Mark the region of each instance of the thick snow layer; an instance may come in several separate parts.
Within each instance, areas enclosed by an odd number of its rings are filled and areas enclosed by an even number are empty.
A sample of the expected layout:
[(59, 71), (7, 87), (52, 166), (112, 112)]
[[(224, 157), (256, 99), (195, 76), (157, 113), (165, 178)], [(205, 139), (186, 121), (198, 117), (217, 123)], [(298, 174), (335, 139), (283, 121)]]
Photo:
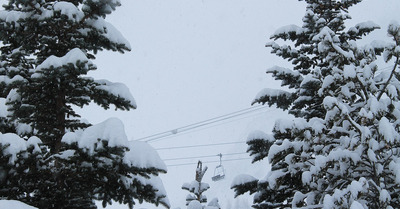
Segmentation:
[(24, 123), (18, 123), (16, 126), (16, 130), (19, 135), (22, 135), (27, 133), (31, 133), (32, 131), (32, 126), (29, 125)]
[(3, 146), (8, 144), (10, 145), (3, 150), (3, 154), (7, 155), (11, 155), (9, 162), (10, 164), (14, 164), (16, 159), (17, 159), (17, 154), (22, 151), (27, 149), (27, 145), (26, 141), (17, 135), (12, 133), (1, 134), (0, 132), (0, 144), (4, 145)]
[(107, 80), (102, 79), (104, 80), (95, 80), (96, 83), (101, 84), (95, 88), (100, 89), (109, 92), (109, 93), (118, 97), (121, 97), (131, 102), (129, 103), (136, 108), (137, 106), (135, 100), (132, 95), (129, 89), (125, 84), (116, 82), (115, 83)]
[[(167, 169), (166, 165), (161, 159), (158, 154), (151, 146), (144, 142), (136, 141), (132, 141), (128, 142), (122, 122), (116, 118), (111, 118), (103, 122), (95, 125), (94, 125), (83, 130), (79, 130), (74, 132), (70, 132), (64, 135), (62, 139), (63, 143), (71, 144), (76, 142), (80, 148), (88, 149), (91, 154), (96, 148), (99, 148), (103, 145), (100, 142), (104, 140), (108, 142), (108, 146), (112, 147), (116, 147), (121, 146), (129, 148), (129, 151), (125, 153), (124, 159), (124, 163), (133, 166), (141, 168), (154, 168), (161, 169), (166, 171)], [(68, 156), (68, 153), (65, 153), (64, 155)]]
[(26, 150), (28, 147), (32, 146), (34, 147), (34, 151), (40, 151), (39, 145), (38, 144), (42, 143), (40, 139), (34, 136), (30, 137), (27, 141), (23, 139), (17, 135), (13, 133), (6, 133), (4, 134), (0, 133), (0, 144), (5, 145), (10, 145), (4, 149), (3, 152), (4, 155), (10, 155), (9, 162), (10, 164), (14, 164), (16, 159), (17, 159), (17, 154), (22, 151)]
[(66, 15), (71, 20), (79, 21), (84, 17), (84, 13), (78, 9), (75, 5), (69, 2), (60, 1), (62, 2), (57, 2), (53, 5), (54, 11), (60, 11), (62, 15)]
[(0, 76), (0, 83), (10, 84), (17, 81), (22, 81), (26, 80), (21, 76), (19, 75), (15, 75), (14, 77), (10, 79), (8, 76)]
[(236, 176), (232, 182), (231, 184), (231, 188), (235, 186), (240, 185), (254, 181), (258, 180), (254, 177), (250, 175), (246, 174), (241, 174), (237, 176)]
[(296, 35), (301, 34), (304, 30), (304, 29), (296, 25), (292, 25), (294, 24), (290, 25), (284, 26), (276, 30), (272, 36), (272, 37), (275, 36), (279, 36), (280, 34), (284, 34), (295, 33)]
[(101, 31), (105, 31), (104, 32), (103, 36), (110, 40), (112, 42), (120, 44), (124, 44), (127, 48), (131, 49), (130, 43), (129, 43), (127, 39), (125, 39), (121, 33), (111, 24), (107, 22), (103, 19), (101, 18), (95, 19), (97, 20), (91, 19), (86, 21), (88, 24)]
[(182, 188), (184, 188), (189, 191), (198, 194), (196, 193), (200, 193), (200, 191), (205, 191), (210, 188), (209, 184), (207, 183), (201, 182), (200, 184), (198, 181), (194, 180), (190, 183), (184, 183), (182, 186)]
[(254, 139), (258, 139), (271, 140), (273, 141), (273, 136), (271, 135), (269, 135), (265, 133), (264, 132), (259, 130), (254, 130), (256, 131), (253, 131), (249, 134), (247, 138), (247, 142), (254, 140)]
[(337, 99), (334, 97), (326, 96), (328, 97), (325, 97), (323, 101), (323, 106), (324, 104), (325, 109), (329, 109), (333, 108), (333, 106), (337, 105)]
[(134, 179), (140, 182), (141, 184), (146, 185), (151, 185), (152, 187), (157, 189), (158, 191), (155, 192), (158, 197), (162, 196), (166, 196), (160, 200), (168, 205), (170, 205), (169, 198), (168, 200), (167, 194), (162, 181), (160, 177), (152, 175), (150, 175), (150, 178), (146, 178), (142, 176), (135, 175), (131, 175), (132, 178), (126, 179), (125, 179), (128, 187), (133, 179)]
[(10, 145), (4, 149), (3, 152), (4, 155), (10, 155), (9, 162), (10, 164), (14, 164), (16, 159), (17, 159), (17, 154), (22, 151), (26, 150), (28, 146), (33, 146), (35, 147), (35, 151), (40, 150), (38, 144), (39, 143), (41, 143), (40, 139), (36, 137), (32, 137), (27, 141), (26, 141), (17, 135), (12, 133), (6, 133), (4, 134), (0, 133), (0, 144), (5, 145)]
[(190, 202), (187, 208), (188, 209), (203, 209), (203, 208), (202, 204), (198, 201), (196, 200), (194, 200)]
[(276, 73), (280, 75), (283, 75), (288, 74), (294, 76), (300, 76), (300, 73), (298, 71), (294, 71), (288, 68), (285, 68), (277, 66), (274, 66), (270, 68), (267, 71), (267, 73)]
[(8, 94), (6, 100), (6, 102), (11, 102), (20, 100), (21, 98), (20, 94), (18, 93), (16, 89), (12, 89)]
[[(325, 27), (323, 28), (322, 28), (320, 32), (318, 33), (320, 34), (315, 35), (312, 40), (316, 42), (321, 41), (326, 41), (332, 43), (333, 41), (332, 35), (333, 37), (335, 34), (329, 27)], [(323, 52), (324, 51), (318, 50), (319, 52)]]
[(326, 76), (323, 80), (323, 84), (322, 82), (321, 90), (320, 91), (324, 89), (331, 87), (329, 86), (331, 85), (335, 82), (334, 77), (331, 75)]
[(103, 140), (108, 141), (108, 147), (118, 147), (120, 146), (125, 147), (129, 146), (126, 134), (124, 128), (123, 123), (119, 119), (115, 118), (110, 118), (103, 122), (89, 127), (84, 130), (79, 130), (75, 132), (70, 132), (64, 135), (62, 139), (62, 142), (69, 144), (76, 142), (80, 148), (84, 148), (88, 149), (89, 153), (93, 153), (96, 148), (101, 148), (102, 144), (103, 143), (99, 142)]
[(367, 21), (367, 22), (358, 23), (355, 27), (360, 30), (369, 29), (379, 29), (380, 27), (379, 25), (371, 21)]
[[(91, 62), (87, 57), (83, 51), (78, 48), (73, 48), (75, 49), (70, 50), (67, 54), (62, 57), (58, 57), (53, 55), (49, 57), (39, 65), (37, 66), (36, 70), (49, 69), (51, 66), (55, 68), (61, 67), (68, 64), (71, 64), (75, 66), (78, 61), (82, 62), (86, 62), (91, 65)], [(38, 75), (34, 75), (32, 76), (36, 76)]]
[(129, 144), (129, 148), (130, 150), (125, 154), (124, 161), (126, 164), (141, 168), (154, 168), (161, 169), (166, 171), (167, 169), (166, 165), (165, 164), (161, 159), (156, 151), (149, 144), (145, 142), (135, 141), (130, 141)]
[(28, 205), (19, 201), (13, 200), (0, 200), (0, 208), (5, 209), (38, 209), (36, 208)]
[(28, 148), (29, 147), (33, 146), (34, 148), (34, 150), (32, 151), (36, 152), (40, 152), (41, 150), (39, 146), (39, 144), (43, 143), (42, 142), (38, 137), (34, 136), (33, 136), (29, 138), (26, 143), (27, 143)]
[(288, 97), (292, 94), (288, 92), (287, 91), (275, 89), (267, 88), (265, 88), (262, 90), (256, 95), (255, 100), (257, 100), (263, 97), (269, 96), (270, 97), (275, 97), (284, 96)]
[(351, 205), (350, 209), (365, 209), (362, 205), (362, 204), (356, 201), (354, 201)]
[(276, 120), (274, 127), (274, 129), (280, 131), (280, 132), (284, 132), (288, 129), (303, 129), (307, 127), (308, 125), (306, 120), (301, 118), (298, 118), (294, 119), (280, 119)]
[(343, 74), (344, 78), (354, 78), (356, 77), (356, 73), (355, 66), (353, 65), (345, 65), (344, 68), (344, 70)]
[(19, 25), (17, 21), (20, 19), (22, 19), (27, 17), (31, 14), (28, 13), (16, 11), (6, 11), (2, 10), (4, 11), (0, 11), (0, 19), (4, 21), (9, 23), (14, 22), (16, 26), (20, 26)]
[(389, 143), (393, 143), (395, 140), (398, 141), (400, 137), (399, 135), (392, 125), (386, 117), (381, 117), (383, 118), (379, 121), (378, 128), (380, 135), (382, 135), (386, 142), (387, 141)]
[(7, 108), (5, 104), (6, 103), (6, 99), (4, 98), (0, 98), (0, 117), (6, 117), (7, 115)]

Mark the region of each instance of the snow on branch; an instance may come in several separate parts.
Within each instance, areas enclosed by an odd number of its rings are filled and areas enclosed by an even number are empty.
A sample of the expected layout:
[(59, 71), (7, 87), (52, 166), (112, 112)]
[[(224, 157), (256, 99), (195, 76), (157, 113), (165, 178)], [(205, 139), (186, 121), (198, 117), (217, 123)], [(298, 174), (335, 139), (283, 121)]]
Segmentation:
[[(150, 178), (146, 178), (142, 176), (138, 175), (130, 175), (131, 178), (125, 178), (126, 182), (125, 183), (128, 188), (131, 185), (134, 180), (138, 181), (143, 185), (148, 185), (155, 189), (156, 189), (155, 194), (157, 200), (156, 201), (161, 204), (168, 208), (170, 208), (170, 203), (168, 198), (167, 197), (167, 193), (160, 177), (152, 175), (150, 175)], [(138, 191), (138, 193), (142, 192), (146, 192), (144, 191)], [(138, 188), (139, 190), (144, 188)]]
[(25, 151), (30, 147), (32, 146), (34, 147), (34, 151), (40, 151), (40, 149), (38, 144), (42, 143), (40, 139), (34, 136), (28, 139), (27, 141), (17, 135), (13, 133), (6, 133), (4, 134), (0, 133), (0, 147), (2, 147), (2, 155), (9, 156), (9, 164), (13, 165), (17, 159), (17, 156), (20, 152)]
[(353, 37), (354, 37), (354, 39), (358, 38), (363, 35), (365, 35), (375, 30), (376, 29), (380, 29), (380, 26), (375, 23), (371, 21), (369, 21), (365, 22), (359, 23), (353, 27), (349, 28), (348, 32), (347, 33)]
[(96, 83), (100, 85), (96, 86), (96, 89), (103, 90), (117, 97), (120, 97), (126, 99), (135, 109), (137, 106), (135, 100), (132, 95), (129, 89), (125, 84), (116, 82), (112, 82), (104, 79), (100, 80), (95, 80), (95, 84)]
[(236, 186), (246, 184), (251, 182), (258, 181), (258, 179), (250, 175), (246, 174), (239, 174), (241, 175), (237, 175), (234, 179), (231, 184), (231, 188), (235, 187)]
[(290, 88), (295, 88), (299, 86), (299, 85), (303, 79), (302, 75), (297, 71), (292, 70), (290, 69), (277, 66), (273, 66), (266, 71), (266, 73), (270, 73), (275, 79), (276, 80), (281, 80), (281, 86), (287, 86)]
[(250, 156), (254, 156), (252, 162), (255, 162), (263, 159), (268, 156), (268, 153), (271, 147), (275, 141), (275, 138), (271, 135), (265, 134), (264, 132), (260, 131), (254, 131), (249, 134), (247, 141), (248, 147), (247, 152), (249, 152)]
[(288, 109), (293, 100), (293, 94), (289, 92), (282, 90), (275, 89), (265, 88), (257, 94), (255, 98), (252, 103), (252, 104), (259, 103), (265, 104), (266, 102), (270, 106), (274, 104), (276, 104), (278, 108)]
[(294, 71), (290, 69), (277, 66), (274, 66), (270, 68), (267, 71), (267, 73), (273, 73), (279, 75), (290, 75), (294, 77), (298, 77), (302, 75), (297, 71)]
[(101, 141), (108, 141), (107, 145), (110, 147), (118, 147), (120, 146), (125, 147), (129, 146), (127, 137), (125, 133), (124, 127), (122, 121), (116, 118), (110, 118), (103, 122), (89, 127), (84, 130), (80, 130), (73, 132), (69, 132), (64, 135), (61, 141), (68, 144), (77, 143), (79, 148), (87, 149), (89, 153), (93, 153), (95, 150), (103, 148), (103, 145)]
[(75, 49), (70, 50), (67, 54), (62, 57), (58, 57), (53, 55), (49, 57), (39, 65), (36, 68), (36, 70), (42, 70), (52, 68), (50, 67), (57, 68), (71, 64), (75, 67), (77, 67), (77, 62), (83, 63), (87, 63), (87, 65), (93, 65), (92, 63), (87, 57), (83, 51), (78, 48), (73, 48)]
[(89, 19), (85, 22), (89, 25), (95, 28), (100, 31), (104, 31), (102, 35), (109, 40), (114, 43), (125, 45), (130, 51), (131, 49), (131, 47), (129, 41), (122, 35), (120, 31), (117, 30), (114, 26), (103, 19), (101, 18), (97, 18), (99, 19)]
[(285, 40), (287, 39), (294, 40), (296, 37), (304, 32), (304, 29), (296, 25), (292, 25), (294, 24), (290, 25), (284, 26), (276, 30), (274, 34), (269, 38), (274, 39), (276, 39), (280, 37), (284, 39)]
[(19, 27), (20, 24), (17, 22), (21, 19), (24, 19), (30, 16), (30, 14), (28, 13), (17, 11), (6, 11), (2, 10), (4, 11), (0, 11), (0, 20), (4, 21), (8, 23), (14, 23), (16, 27)]
[(8, 85), (15, 82), (21, 82), (26, 80), (21, 76), (19, 75), (15, 75), (13, 78), (9, 78), (8, 76), (5, 76), (1, 75), (0, 78), (0, 83), (4, 83), (4, 84)]
[(81, 21), (84, 17), (84, 13), (77, 8), (73, 3), (62, 1), (58, 2), (57, 2), (53, 5), (54, 11), (58, 11), (62, 13), (60, 14), (67, 16), (68, 18), (77, 22)]
[(167, 168), (165, 164), (161, 159), (155, 149), (145, 142), (135, 141), (130, 141), (128, 146), (129, 150), (125, 155), (124, 158), (124, 163), (128, 164), (128, 165), (140, 168), (154, 168), (158, 170), (162, 170), (166, 172)]

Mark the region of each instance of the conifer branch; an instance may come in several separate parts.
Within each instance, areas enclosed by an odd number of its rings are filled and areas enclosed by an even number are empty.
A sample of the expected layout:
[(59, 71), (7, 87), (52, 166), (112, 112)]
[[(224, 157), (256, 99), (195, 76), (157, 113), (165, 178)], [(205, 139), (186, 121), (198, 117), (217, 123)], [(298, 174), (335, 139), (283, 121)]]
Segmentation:
[(384, 86), (381, 90), (381, 91), (378, 96), (377, 98), (378, 102), (384, 93), (385, 91), (385, 90), (389, 84), (394, 74), (399, 62), (399, 55), (397, 55), (396, 58), (395, 64), (388, 79), (384, 85)]

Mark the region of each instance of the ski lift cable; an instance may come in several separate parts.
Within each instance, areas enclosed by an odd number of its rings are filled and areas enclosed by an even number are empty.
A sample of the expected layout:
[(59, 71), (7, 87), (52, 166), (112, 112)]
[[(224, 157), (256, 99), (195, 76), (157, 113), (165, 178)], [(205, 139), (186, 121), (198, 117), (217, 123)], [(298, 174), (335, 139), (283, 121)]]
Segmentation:
[(179, 134), (180, 136), (194, 132), (200, 131), (211, 128), (222, 125), (229, 123), (231, 123), (240, 120), (252, 117), (260, 116), (260, 113), (267, 113), (275, 110), (269, 110), (265, 111), (261, 111), (256, 114), (252, 114), (252, 115), (242, 117), (232, 120), (221, 123), (215, 124), (216, 125), (207, 126), (203, 128), (199, 129), (195, 129), (184, 131), (185, 132), (179, 131), (179, 133), (169, 135), (165, 136), (161, 136), (157, 139), (155, 139), (151, 142), (156, 142), (162, 140), (172, 138), (178, 136), (175, 134)]
[(182, 129), (178, 131), (181, 132), (197, 128), (203, 126), (218, 122), (229, 119), (239, 116), (253, 112), (257, 111), (258, 110), (265, 108), (263, 107), (256, 109), (246, 112), (245, 112), (238, 114), (223, 118), (219, 119), (220, 120), (211, 121), (207, 123), (200, 124), (198, 125), (185, 128), (180, 128)]
[[(204, 121), (197, 123), (185, 126), (171, 130), (167, 132), (163, 132), (162, 135), (149, 138), (150, 137), (145, 137), (147, 138), (146, 142), (157, 141), (155, 140), (159, 141), (159, 139), (168, 137), (169, 136), (177, 134), (179, 131), (179, 133), (184, 132), (204, 126), (222, 121), (230, 119), (236, 117), (246, 114), (254, 112), (265, 108), (267, 106), (262, 106), (262, 107), (246, 111), (246, 112), (239, 113), (231, 115), (218, 119), (206, 120), (209, 122)], [(143, 140), (144, 138), (140, 139), (138, 140)]]
[[(187, 157), (171, 158), (167, 159), (163, 159), (163, 161), (168, 161), (181, 160), (190, 159), (205, 158), (219, 156), (219, 154), (215, 155), (207, 155), (201, 156)], [(242, 152), (238, 153), (227, 153), (221, 155), (223, 156), (239, 155), (241, 154), (249, 154), (246, 152)]]
[[(262, 105), (257, 105), (259, 106), (255, 106), (248, 108), (237, 111), (231, 113), (216, 117), (192, 124), (181, 127), (179, 128), (184, 128), (189, 126), (196, 125), (202, 123), (207, 122), (218, 119), (224, 117), (234, 114), (240, 113), (241, 112), (250, 110), (255, 109), (261, 106)], [(136, 140), (142, 140), (150, 138), (161, 135), (165, 134), (169, 134), (170, 133), (174, 130), (176, 130), (177, 129), (173, 129), (173, 130), (161, 132), (161, 133), (154, 134), (146, 137), (143, 137)]]
[(183, 146), (169, 147), (155, 148), (155, 150), (162, 150), (179, 149), (190, 148), (199, 147), (214, 146), (221, 145), (238, 144), (242, 143), (246, 143), (246, 141), (238, 141), (234, 142), (225, 142), (221, 143), (205, 144), (201, 144), (193, 145)]
[(179, 131), (184, 131), (196, 128), (210, 124), (225, 120), (245, 114), (257, 111), (265, 108), (270, 106), (258, 105), (256, 106), (237, 111), (231, 113), (216, 117), (206, 120), (181, 127), (167, 131), (155, 134), (137, 139), (137, 141), (145, 141), (147, 142), (152, 141), (159, 138), (159, 137), (163, 137), (175, 134)]
[[(188, 163), (176, 164), (172, 164), (166, 166), (168, 167), (179, 166), (192, 165), (197, 164), (197, 162), (192, 162), (194, 163)], [(246, 158), (229, 159), (225, 159), (224, 162), (229, 161), (235, 161), (242, 160), (253, 159), (250, 157), (248, 157)], [(214, 160), (216, 161), (201, 161), (204, 163), (212, 163), (221, 162), (218, 160)]]

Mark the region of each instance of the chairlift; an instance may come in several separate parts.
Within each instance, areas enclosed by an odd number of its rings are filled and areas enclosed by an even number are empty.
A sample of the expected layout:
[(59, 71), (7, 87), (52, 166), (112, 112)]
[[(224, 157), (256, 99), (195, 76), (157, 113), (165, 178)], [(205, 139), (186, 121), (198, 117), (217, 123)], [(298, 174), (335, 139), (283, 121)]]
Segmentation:
[(222, 165), (222, 154), (220, 153), (221, 154), (216, 155), (220, 157), (220, 164), (217, 166), (216, 167), (214, 171), (214, 176), (212, 178), (213, 181), (218, 181), (224, 179), (225, 175), (225, 171), (223, 166)]

